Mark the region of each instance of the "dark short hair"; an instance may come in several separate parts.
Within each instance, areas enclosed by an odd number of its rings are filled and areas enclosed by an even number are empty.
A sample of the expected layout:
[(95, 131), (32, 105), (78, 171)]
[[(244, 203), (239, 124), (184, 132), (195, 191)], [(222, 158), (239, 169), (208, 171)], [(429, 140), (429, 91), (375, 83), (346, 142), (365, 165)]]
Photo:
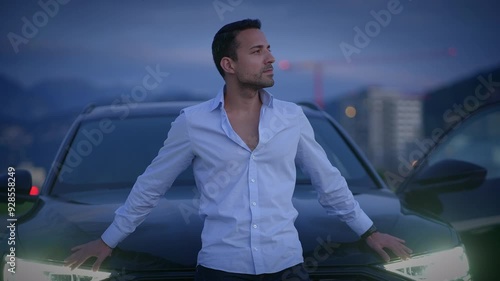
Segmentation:
[(212, 53), (214, 62), (217, 68), (222, 77), (224, 77), (224, 71), (220, 65), (220, 62), (223, 57), (228, 57), (236, 61), (237, 59), (236, 49), (238, 48), (238, 43), (235, 39), (238, 34), (242, 31), (248, 29), (261, 29), (261, 24), (260, 20), (256, 19), (246, 19), (231, 23), (224, 26), (215, 34), (212, 44)]

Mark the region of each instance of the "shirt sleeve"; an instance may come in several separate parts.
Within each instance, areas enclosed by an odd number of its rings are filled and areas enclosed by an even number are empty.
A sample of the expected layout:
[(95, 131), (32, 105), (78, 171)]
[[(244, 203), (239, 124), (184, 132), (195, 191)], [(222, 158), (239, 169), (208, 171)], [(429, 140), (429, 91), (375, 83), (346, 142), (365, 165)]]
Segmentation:
[(300, 136), (297, 153), (296, 161), (301, 170), (310, 177), (313, 185), (318, 193), (318, 199), (329, 215), (336, 215), (360, 236), (368, 229), (372, 226), (373, 222), (360, 207), (358, 203), (349, 189), (345, 178), (341, 175), (339, 170), (330, 163), (324, 150), (315, 139), (313, 129), (305, 114), (301, 110), (298, 122), (301, 128)]
[(150, 212), (157, 204), (160, 199), (170, 187), (179, 174), (187, 168), (192, 162), (194, 155), (188, 133), (187, 122), (185, 113), (181, 113), (172, 124), (168, 136), (158, 154), (147, 168), (143, 174), (138, 177), (125, 203), (116, 210), (114, 220), (112, 223), (102, 235), (101, 238), (107, 245), (113, 248), (135, 230), (138, 225), (142, 223)]

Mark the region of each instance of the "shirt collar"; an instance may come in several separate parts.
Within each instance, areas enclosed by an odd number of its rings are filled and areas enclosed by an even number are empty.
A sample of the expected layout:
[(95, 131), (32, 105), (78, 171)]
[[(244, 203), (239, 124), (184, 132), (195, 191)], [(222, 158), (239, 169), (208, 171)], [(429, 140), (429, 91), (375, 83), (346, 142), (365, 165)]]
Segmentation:
[[(218, 108), (220, 108), (224, 106), (224, 94), (226, 86), (224, 85), (219, 91), (217, 95), (213, 100), (210, 108), (211, 110), (212, 111)], [(273, 108), (273, 100), (274, 98), (272, 94), (271, 94), (267, 91), (263, 89), (262, 88), (259, 92), (260, 97), (263, 104), (264, 105), (270, 108)]]

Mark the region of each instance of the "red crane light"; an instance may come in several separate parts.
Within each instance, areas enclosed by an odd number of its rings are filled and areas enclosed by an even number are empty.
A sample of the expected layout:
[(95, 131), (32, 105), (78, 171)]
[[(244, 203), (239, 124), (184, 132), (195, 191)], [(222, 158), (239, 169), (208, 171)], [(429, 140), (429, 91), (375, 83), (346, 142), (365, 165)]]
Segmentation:
[(287, 60), (281, 60), (279, 63), (279, 68), (282, 70), (289, 70), (291, 66), (289, 61)]
[[(442, 50), (436, 50), (395, 55), (387, 56), (364, 57), (352, 62), (352, 64), (379, 63), (391, 63), (404, 61), (427, 60), (443, 57), (453, 57), (457, 56), (457, 48), (450, 47), (450, 48)], [(346, 61), (342, 59), (338, 59), (334, 60), (308, 61), (297, 62), (293, 62), (293, 69), (305, 69), (312, 70), (313, 74), (314, 92), (314, 100), (320, 108), (324, 108), (324, 104), (323, 76), (324, 68), (328, 66), (338, 66), (346, 63)], [(280, 70), (290, 70), (292, 67), (292, 63), (288, 60), (282, 60), (278, 63)]]

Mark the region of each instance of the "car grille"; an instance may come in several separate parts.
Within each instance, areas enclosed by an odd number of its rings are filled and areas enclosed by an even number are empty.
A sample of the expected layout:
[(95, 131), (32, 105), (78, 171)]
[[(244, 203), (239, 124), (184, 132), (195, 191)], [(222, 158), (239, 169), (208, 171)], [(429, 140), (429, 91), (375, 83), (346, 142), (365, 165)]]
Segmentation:
[[(326, 268), (319, 268), (309, 273), (311, 281), (401, 281), (409, 279), (393, 274), (380, 268), (364, 266), (356, 266), (352, 267), (346, 266), (348, 267)], [(190, 281), (194, 280), (195, 273), (188, 270), (186, 271), (166, 272), (162, 271), (150, 272), (130, 272), (127, 274), (121, 274), (113, 276), (106, 281), (152, 281), (167, 280)]]

